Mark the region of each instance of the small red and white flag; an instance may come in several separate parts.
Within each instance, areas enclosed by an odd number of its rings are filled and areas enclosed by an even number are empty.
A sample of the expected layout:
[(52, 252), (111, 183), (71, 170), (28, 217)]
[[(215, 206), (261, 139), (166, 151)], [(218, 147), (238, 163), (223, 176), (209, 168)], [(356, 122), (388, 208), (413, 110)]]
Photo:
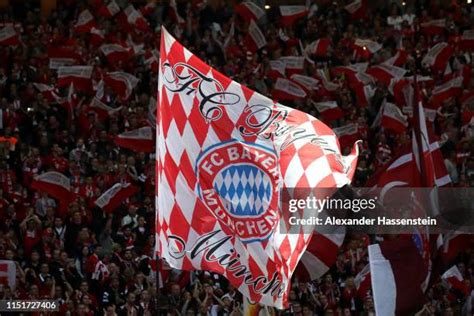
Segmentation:
[(144, 57), (144, 64), (155, 73), (158, 72), (159, 64), (159, 52), (155, 49), (151, 50), (149, 50), (145, 52)]
[(44, 98), (50, 102), (52, 102), (56, 101), (59, 97), (57, 93), (59, 93), (58, 92), (54, 86), (47, 85), (42, 83), (33, 83), (33, 86), (42, 94)]
[(443, 236), (442, 243), (440, 250), (440, 254), (443, 262), (446, 266), (452, 265), (459, 253), (465, 249), (468, 249), (471, 245), (473, 240), (472, 238), (472, 234), (464, 234), (454, 230), (452, 230)]
[(354, 284), (356, 288), (357, 292), (357, 296), (361, 299), (365, 299), (369, 293), (371, 286), (370, 266), (368, 263), (356, 276), (354, 279)]
[(146, 126), (138, 129), (125, 132), (120, 134), (115, 137), (115, 142), (118, 146), (132, 150), (138, 152), (145, 152), (147, 153), (155, 151), (154, 130), (150, 126)]
[(48, 58), (53, 59), (51, 58), (73, 59), (78, 62), (82, 62), (82, 58), (80, 54), (78, 52), (76, 47), (72, 46), (49, 46), (48, 49)]
[(388, 89), (391, 94), (394, 98), (394, 102), (398, 107), (402, 108), (406, 106), (412, 107), (413, 101), (413, 94), (414, 92), (413, 87), (409, 80), (405, 78), (398, 80), (393, 80), (390, 84)]
[(244, 2), (236, 6), (235, 10), (237, 14), (238, 14), (242, 17), (248, 21), (252, 20), (256, 20), (257, 21), (262, 17), (265, 15), (265, 11), (260, 7), (251, 1), (244, 1)]
[(49, 68), (55, 70), (59, 69), (60, 67), (69, 66), (73, 65), (75, 63), (75, 59), (71, 58), (50, 58), (49, 61)]
[(375, 94), (376, 88), (374, 87), (370, 84), (365, 85), (361, 83), (359, 84), (355, 84), (353, 87), (356, 97), (357, 101), (357, 105), (360, 107), (364, 107), (369, 105), (372, 98)]
[(368, 69), (368, 64), (369, 63), (365, 62), (363, 63), (358, 63), (352, 64), (345, 66), (340, 66), (332, 67), (331, 72), (332, 76), (338, 76), (343, 75), (347, 76), (351, 74), (357, 73), (364, 72)]
[(106, 213), (111, 213), (123, 202), (127, 199), (135, 194), (139, 191), (138, 187), (129, 183), (116, 183), (99, 197), (94, 203)]
[(460, 44), (460, 48), (464, 50), (474, 50), (474, 30), (465, 30), (462, 35), (461, 38)]
[(105, 38), (105, 31), (97, 28), (93, 27), (90, 32), (90, 43), (95, 46), (97, 46), (104, 42)]
[(359, 19), (364, 19), (367, 15), (367, 0), (355, 0), (344, 7), (345, 10), (350, 13), (352, 19), (356, 20)]
[(404, 50), (398, 50), (396, 54), (390, 58), (383, 62), (383, 64), (386, 64), (392, 66), (396, 66), (400, 67), (404, 65), (407, 62), (408, 58), (408, 52)]
[(438, 20), (433, 20), (426, 22), (420, 24), (421, 31), (429, 35), (442, 35), (446, 28), (446, 20), (444, 19), (436, 19)]
[(108, 72), (104, 77), (104, 81), (106, 85), (110, 87), (121, 97), (125, 99), (129, 98), (133, 90), (139, 82), (139, 79), (132, 75), (128, 73), (124, 72)]
[(463, 77), (455, 77), (449, 81), (439, 86), (436, 86), (432, 91), (431, 103), (436, 106), (440, 106), (443, 102), (451, 98), (457, 97), (462, 91), (463, 83)]
[(371, 67), (365, 72), (374, 78), (379, 82), (387, 86), (389, 86), (392, 80), (398, 81), (400, 79), (406, 74), (407, 70), (403, 68), (391, 65), (385, 64), (375, 65)]
[(287, 79), (282, 78), (278, 78), (274, 84), (274, 88), (272, 94), (275, 99), (280, 100), (287, 100), (291, 101), (294, 100), (301, 99), (307, 96), (306, 92), (297, 84)]
[(85, 91), (87, 92), (92, 91), (92, 79), (93, 66), (66, 66), (58, 68), (58, 87), (68, 87), (73, 83), (75, 90)]
[(302, 18), (306, 16), (309, 12), (308, 8), (306, 6), (302, 5), (285, 5), (283, 6), (279, 6), (279, 8), (281, 16), (281, 21), (282, 25), (287, 26), (294, 24), (297, 20)]
[(117, 108), (113, 108), (109, 106), (104, 103), (99, 99), (96, 97), (94, 97), (91, 102), (89, 108), (91, 110), (97, 113), (100, 120), (104, 120), (108, 117), (120, 112), (122, 108), (122, 106), (121, 106)]
[(302, 257), (300, 262), (297, 267), (295, 274), (300, 282), (316, 280), (325, 274), (336, 261), (341, 246), (345, 237), (345, 228), (341, 226), (340, 227), (336, 227), (334, 232), (323, 234), (316, 232), (314, 233), (308, 246)]
[(16, 46), (20, 44), (20, 40), (19, 35), (13, 26), (8, 25), (0, 29), (0, 46)]
[(104, 4), (99, 8), (98, 13), (101, 16), (106, 18), (110, 18), (114, 16), (120, 12), (120, 8), (116, 2), (114, 1), (116, 0), (112, 0), (106, 5)]
[(299, 74), (294, 74), (292, 75), (291, 75), (290, 79), (302, 87), (307, 92), (317, 89), (320, 81), (319, 80), (312, 77), (307, 76)]
[(0, 260), (0, 284), (7, 285), (13, 291), (15, 291), (16, 283), (16, 277), (17, 269), (16, 262), (11, 260)]
[(373, 41), (369, 39), (356, 39), (353, 46), (354, 50), (354, 54), (356, 58), (365, 58), (365, 59), (369, 58), (375, 53), (379, 51), (382, 47), (382, 45), (377, 42)]
[(320, 57), (325, 57), (328, 55), (328, 51), (331, 44), (331, 40), (328, 38), (321, 38), (311, 43), (307, 46), (305, 50), (308, 55), (314, 55)]
[(358, 124), (354, 123), (349, 123), (349, 124), (339, 127), (333, 129), (334, 133), (338, 136), (340, 145), (341, 145), (341, 148), (346, 148), (352, 146), (359, 136), (358, 128)]
[(140, 9), (141, 13), (145, 16), (149, 16), (150, 15), (154, 12), (156, 7), (156, 3), (154, 2), (150, 2), (145, 5), (145, 6)]
[(89, 10), (86, 9), (79, 14), (76, 24), (74, 26), (74, 31), (78, 33), (90, 33), (93, 27), (97, 28), (97, 24), (94, 17)]
[[(437, 110), (428, 108), (424, 108), (424, 114), (426, 118), (426, 120), (430, 122), (434, 122), (436, 118), (437, 112)], [(413, 106), (403, 106), (402, 111), (404, 113), (411, 119), (413, 116)]]
[(283, 63), (284, 61), (286, 74), (291, 77), (294, 74), (300, 74), (303, 72), (304, 68), (305, 60), (304, 56), (285, 56), (280, 58), (280, 59)]
[(248, 32), (245, 38), (245, 42), (247, 46), (247, 47), (250, 51), (255, 52), (267, 45), (266, 39), (262, 32), (254, 20), (252, 20), (249, 25)]
[(53, 197), (60, 200), (69, 200), (73, 194), (71, 190), (70, 179), (63, 174), (55, 171), (49, 171), (36, 176), (33, 180), (31, 184), (31, 188), (40, 191), (44, 192)]
[(336, 101), (326, 101), (324, 102), (312, 102), (315, 107), (320, 114), (324, 122), (336, 120), (344, 116), (342, 109), (339, 108)]
[(407, 117), (403, 114), (399, 107), (394, 104), (389, 102), (385, 102), (381, 107), (380, 112), (381, 110), (381, 126), (388, 130), (390, 130), (398, 134), (402, 134), (406, 129), (408, 125)]
[(179, 13), (177, 6), (176, 0), (170, 0), (169, 9), (170, 7), (170, 15), (175, 23), (180, 24), (184, 24), (185, 22), (185, 21), (181, 16)]
[[(144, 32), (148, 32), (150, 29), (149, 25), (147, 21), (140, 12), (135, 9), (133, 5), (130, 4), (128, 7), (123, 10), (123, 14), (125, 18), (125, 22), (130, 28), (130, 26)], [(123, 26), (127, 26), (123, 23), (122, 24)]]
[(267, 76), (270, 78), (274, 79), (282, 77), (285, 77), (285, 70), (286, 66), (284, 62), (281, 60), (271, 60), (269, 63), (269, 68), (267, 72)]
[(438, 71), (444, 71), (446, 68), (448, 62), (454, 52), (454, 50), (452, 46), (445, 42), (441, 42), (433, 46), (422, 59), (422, 63), (427, 66), (432, 68)]
[(470, 292), (470, 289), (465, 282), (463, 277), (460, 271), (456, 265), (454, 265), (444, 273), (441, 277), (448, 285), (449, 288), (455, 289), (459, 291), (465, 295), (463, 296), (468, 296)]
[(120, 61), (124, 62), (130, 59), (132, 55), (131, 49), (118, 44), (104, 44), (99, 47), (100, 51), (105, 55), (109, 63), (112, 64), (116, 63)]

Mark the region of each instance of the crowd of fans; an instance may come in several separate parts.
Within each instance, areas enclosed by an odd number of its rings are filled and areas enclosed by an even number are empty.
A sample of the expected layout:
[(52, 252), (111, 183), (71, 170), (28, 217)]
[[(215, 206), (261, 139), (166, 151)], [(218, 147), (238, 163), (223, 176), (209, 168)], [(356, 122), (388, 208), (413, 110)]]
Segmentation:
[[(13, 23), (21, 35), (21, 45), (0, 47), (0, 107), (2, 111), (0, 161), (0, 259), (16, 261), (16, 287), (0, 284), (0, 299), (26, 299), (53, 298), (59, 300), (61, 315), (151, 315), (159, 313), (174, 315), (241, 315), (243, 298), (223, 277), (207, 272), (187, 272), (165, 269), (157, 276), (153, 258), (154, 238), (154, 155), (135, 152), (118, 147), (114, 142), (116, 134), (149, 125), (149, 100), (156, 95), (157, 73), (145, 64), (145, 53), (159, 48), (160, 26), (164, 26), (195, 54), (233, 79), (270, 97), (274, 81), (267, 76), (270, 60), (302, 54), (297, 38), (305, 45), (321, 37), (330, 37), (332, 47), (326, 57), (312, 56), (313, 64), (306, 63), (304, 73), (313, 77), (319, 68), (327, 72), (335, 66), (364, 61), (363, 57), (356, 57), (349, 43), (356, 38), (369, 38), (383, 44), (383, 48), (366, 61), (377, 64), (395, 54), (400, 42), (411, 57), (417, 49), (422, 55), (436, 42), (447, 41), (453, 45), (456, 36), (474, 25), (474, 8), (471, 4), (431, 1), (383, 2), (383, 6), (369, 7), (367, 18), (353, 21), (341, 2), (317, 1), (309, 3), (309, 14), (290, 26), (280, 27), (278, 6), (267, 8), (265, 17), (259, 22), (267, 42), (263, 49), (253, 53), (245, 45), (248, 22), (234, 12), (235, 4), (225, 1), (191, 1), (178, 4), (177, 11), (185, 23), (180, 23), (171, 7), (159, 1), (145, 14), (151, 30), (123, 30), (114, 18), (104, 18), (96, 14), (100, 1), (59, 1), (49, 16), (43, 16), (33, 1), (7, 7), (0, 13), (0, 24)], [(336, 263), (322, 279), (310, 282), (295, 281), (290, 292), (290, 309), (276, 312), (281, 315), (374, 315), (374, 303), (370, 292), (359, 296), (353, 279), (367, 263), (367, 236), (347, 236)], [(93, 80), (96, 86), (105, 71), (126, 71), (140, 79), (129, 99), (122, 98), (106, 87), (103, 98), (108, 106), (123, 109), (104, 119), (87, 110), (94, 94), (75, 92), (77, 102), (72, 114), (58, 102), (48, 102), (32, 83), (56, 84), (57, 76), (48, 66), (48, 48), (52, 45), (70, 45), (83, 59), (85, 64), (94, 66)], [(353, 93), (342, 76), (334, 79), (342, 85), (333, 95), (344, 112), (343, 118), (331, 123), (335, 127), (357, 121), (363, 148), (354, 183), (361, 187), (372, 174), (393, 158), (398, 148), (410, 141), (409, 132), (397, 135), (379, 128), (370, 128), (384, 98), (390, 98), (387, 85), (377, 84), (375, 93), (366, 107), (359, 107)], [(441, 140), (446, 165), (455, 186), (472, 186), (474, 182), (473, 134), (469, 125), (463, 127), (458, 99), (444, 102), (434, 123), (434, 130)], [(100, 28), (106, 31), (105, 42), (143, 44), (143, 53), (134, 55), (127, 63), (111, 64), (91, 41), (89, 34), (76, 34), (73, 28), (78, 16), (86, 7), (94, 14)], [(470, 306), (471, 296), (454, 295), (439, 283), (427, 291), (423, 315), (459, 315)], [(32, 177), (50, 169), (68, 175), (77, 198), (67, 205), (31, 188)], [(116, 182), (130, 182), (140, 187), (140, 192), (127, 200), (111, 214), (106, 214), (94, 204), (95, 199)], [(420, 22), (445, 17), (448, 25), (441, 35), (413, 37)], [(474, 257), (469, 247), (458, 258), (458, 266), (468, 281), (473, 282)], [(450, 61), (454, 72), (459, 65), (472, 66), (473, 55), (457, 49)], [(317, 92), (307, 98), (285, 104), (318, 115), (310, 102)], [(137, 10), (145, 7), (146, 1), (116, 1), (123, 8), (132, 3)], [(419, 68), (440, 83), (446, 73), (430, 73), (429, 69)], [(404, 66), (413, 75), (415, 62), (410, 58)], [(474, 89), (474, 80), (464, 85), (464, 90)], [(58, 89), (58, 95), (67, 96), (68, 89)]]

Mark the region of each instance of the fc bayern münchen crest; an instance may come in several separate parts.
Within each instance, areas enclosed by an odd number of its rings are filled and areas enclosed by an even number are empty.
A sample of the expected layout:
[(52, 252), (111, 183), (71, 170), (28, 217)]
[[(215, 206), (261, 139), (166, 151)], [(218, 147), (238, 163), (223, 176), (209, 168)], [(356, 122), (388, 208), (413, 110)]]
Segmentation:
[(256, 144), (252, 144), (235, 141), (231, 141), (212, 146), (202, 153), (197, 160), (197, 173), (199, 181), (199, 195), (208, 208), (214, 213), (221, 223), (228, 227), (245, 242), (259, 241), (267, 239), (271, 234), (278, 220), (278, 188), (277, 183), (279, 174), (276, 155), (273, 150)]

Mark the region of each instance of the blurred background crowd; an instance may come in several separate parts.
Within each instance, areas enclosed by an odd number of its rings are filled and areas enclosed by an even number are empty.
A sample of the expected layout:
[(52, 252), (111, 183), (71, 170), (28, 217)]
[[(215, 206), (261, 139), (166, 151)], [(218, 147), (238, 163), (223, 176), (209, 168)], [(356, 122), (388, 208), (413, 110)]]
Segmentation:
[[(462, 104), (462, 97), (473, 91), (472, 68), (473, 54), (456, 46), (461, 34), (474, 26), (474, 5), (459, 1), (385, 1), (376, 6), (368, 5), (366, 17), (353, 19), (342, 1), (309, 1), (307, 15), (289, 24), (282, 25), (278, 6), (255, 2), (267, 13), (258, 23), (267, 43), (263, 48), (256, 50), (247, 42), (249, 21), (235, 10), (239, 2), (214, 0), (178, 2), (115, 1), (122, 10), (132, 4), (146, 22), (142, 27), (126, 27), (117, 16), (109, 17), (102, 8), (110, 2), (104, 0), (74, 1), (58, 1), (57, 6), (47, 17), (41, 14), (37, 2), (31, 1), (5, 7), (0, 13), (0, 25), (13, 25), (19, 36), (19, 45), (0, 45), (0, 148), (0, 259), (16, 261), (16, 283), (13, 289), (4, 281), (0, 286), (0, 299), (25, 299), (54, 298), (61, 302), (61, 315), (153, 315), (159, 313), (174, 315), (241, 315), (242, 296), (220, 276), (207, 272), (183, 272), (170, 269), (163, 264), (157, 276), (154, 260), (154, 154), (121, 148), (114, 141), (117, 134), (153, 125), (153, 100), (156, 96), (160, 25), (164, 26), (192, 52), (234, 80), (271, 97), (274, 88), (275, 78), (270, 62), (285, 56), (307, 56), (302, 74), (338, 85), (336, 89), (313, 89), (305, 98), (281, 101), (286, 105), (320, 116), (312, 102), (335, 100), (344, 115), (327, 123), (335, 128), (357, 122), (357, 138), (363, 141), (363, 149), (354, 182), (355, 186), (363, 186), (371, 176), (393, 158), (398, 149), (410, 141), (410, 130), (395, 133), (373, 123), (384, 100), (394, 101), (388, 85), (377, 81), (369, 83), (373, 91), (363, 105), (344, 73), (334, 74), (333, 67), (366, 62), (374, 66), (404, 50), (409, 57), (399, 66), (407, 70), (406, 77), (413, 75), (417, 62), (412, 56), (418, 53), (422, 56), (436, 43), (447, 42), (454, 49), (445, 69), (439, 72), (420, 64), (421, 75), (432, 78), (423, 86), (424, 100), (429, 103), (433, 88), (460, 72), (464, 77), (461, 93), (442, 102), (431, 127), (440, 140), (445, 164), (454, 186), (466, 187), (474, 185), (473, 126), (463, 115), (472, 111), (469, 103)], [(324, 277), (310, 282), (295, 279), (290, 294), (290, 309), (276, 313), (280, 315), (375, 315), (371, 292), (359, 293), (353, 280), (366, 264), (368, 235), (347, 236), (336, 262)], [(474, 257), (469, 241), (455, 260), (469, 287), (467, 294), (454, 292), (436, 282), (427, 292), (423, 315), (460, 315), (471, 309)], [(76, 60), (76, 64), (93, 66), (92, 90), (58, 86), (57, 72), (50, 63), (51, 54), (65, 51)], [(35, 175), (52, 170), (63, 173), (70, 179), (76, 198), (66, 205), (44, 193), (30, 188)], [(117, 182), (129, 182), (139, 187), (139, 192), (126, 200), (114, 212), (107, 213), (93, 204), (98, 197)], [(103, 83), (105, 73), (123, 70), (139, 79), (128, 97)], [(103, 44), (118, 44), (132, 52), (127, 58), (113, 61), (98, 47)], [(99, 40), (92, 33), (77, 31), (78, 16), (87, 9), (93, 16)], [(353, 44), (358, 37), (381, 43), (383, 48), (372, 54), (357, 54)], [(325, 55), (306, 53), (302, 48), (321, 38), (329, 38), (330, 46)], [(447, 23), (441, 32), (416, 34), (421, 23), (444, 18)], [(102, 115), (89, 106), (95, 96), (114, 111)], [(54, 87), (51, 91), (40, 91), (35, 83)]]

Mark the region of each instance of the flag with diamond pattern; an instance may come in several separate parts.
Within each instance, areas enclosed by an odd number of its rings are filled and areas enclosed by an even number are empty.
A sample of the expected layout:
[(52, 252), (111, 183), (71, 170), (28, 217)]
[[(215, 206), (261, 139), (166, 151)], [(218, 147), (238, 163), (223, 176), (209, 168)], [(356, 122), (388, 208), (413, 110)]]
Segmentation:
[(287, 188), (337, 188), (350, 183), (357, 159), (356, 145), (349, 156), (342, 156), (337, 139), (332, 130), (314, 117), (282, 105), (247, 88), (217, 72), (186, 49), (162, 28), (158, 92), (156, 152), (157, 193), (156, 202), (156, 250), (158, 255), (174, 268), (186, 270), (209, 270), (223, 275), (244, 295), (252, 301), (279, 308), (286, 307), (290, 278), (312, 234), (303, 232), (288, 234), (279, 223), (282, 213), (280, 198), (281, 190)]

